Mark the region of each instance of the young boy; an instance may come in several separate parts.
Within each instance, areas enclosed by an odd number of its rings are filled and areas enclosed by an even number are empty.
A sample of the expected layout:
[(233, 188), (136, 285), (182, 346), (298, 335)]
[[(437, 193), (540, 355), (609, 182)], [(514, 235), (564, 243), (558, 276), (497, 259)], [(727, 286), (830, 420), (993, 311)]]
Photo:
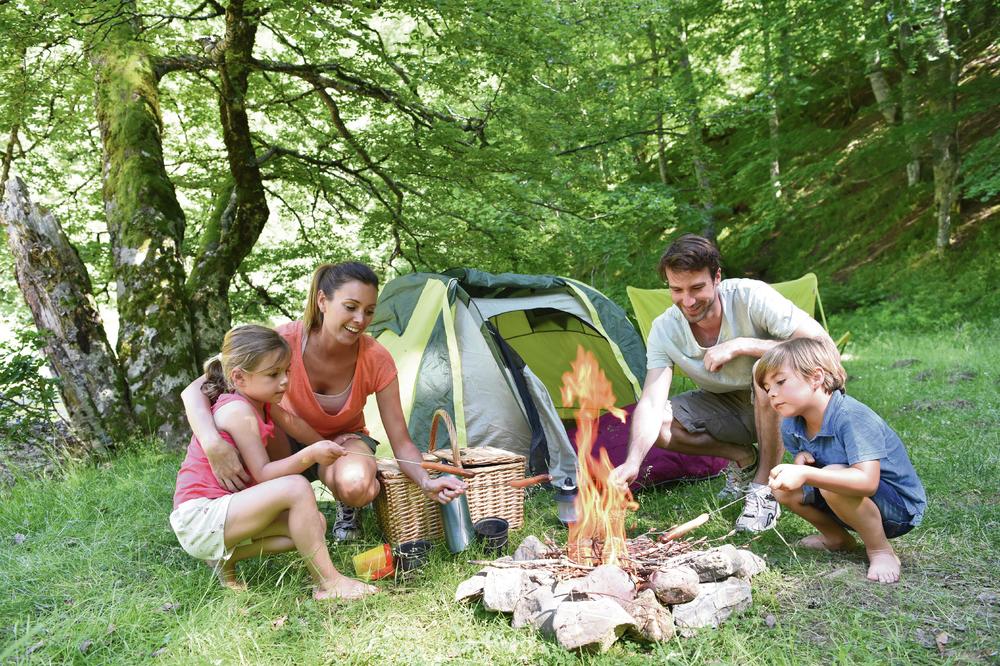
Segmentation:
[(767, 352), (754, 368), (754, 381), (767, 393), (773, 407), (783, 417), (781, 431), (785, 448), (794, 455), (794, 464), (780, 464), (771, 469), (769, 484), (775, 497), (782, 504), (814, 525), (820, 532), (798, 542), (804, 547), (837, 551), (853, 549), (857, 543), (847, 529), (855, 530), (864, 544), (870, 564), (866, 577), (885, 584), (899, 581), (900, 562), (888, 540), (903, 535), (920, 523), (926, 506), (926, 494), (898, 435), (873, 410), (844, 393), (846, 375), (833, 344), (821, 339), (799, 338), (781, 343)]

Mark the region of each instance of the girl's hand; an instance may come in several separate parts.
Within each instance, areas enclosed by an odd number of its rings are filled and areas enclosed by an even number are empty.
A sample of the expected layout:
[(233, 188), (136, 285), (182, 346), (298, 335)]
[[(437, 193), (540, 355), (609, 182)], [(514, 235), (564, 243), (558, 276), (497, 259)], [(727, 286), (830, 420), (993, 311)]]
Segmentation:
[(460, 479), (448, 476), (443, 476), (436, 478), (427, 478), (422, 485), (423, 492), (431, 499), (441, 504), (446, 504), (455, 498), (465, 493), (467, 489), (467, 484)]
[(769, 478), (769, 485), (772, 490), (779, 490), (792, 491), (800, 488), (806, 483), (809, 470), (806, 466), (791, 464), (779, 464), (770, 471)]
[(794, 459), (793, 464), (798, 465), (812, 465), (816, 463), (815, 459), (813, 455), (807, 451), (801, 451), (795, 455)]
[(349, 452), (339, 444), (329, 440), (320, 440), (308, 446), (306, 450), (310, 452), (313, 462), (323, 465), (328, 465), (332, 464), (338, 459)]
[(202, 448), (213, 472), (222, 487), (231, 492), (237, 492), (247, 487), (250, 477), (244, 468), (237, 449), (219, 436), (215, 441), (202, 443)]

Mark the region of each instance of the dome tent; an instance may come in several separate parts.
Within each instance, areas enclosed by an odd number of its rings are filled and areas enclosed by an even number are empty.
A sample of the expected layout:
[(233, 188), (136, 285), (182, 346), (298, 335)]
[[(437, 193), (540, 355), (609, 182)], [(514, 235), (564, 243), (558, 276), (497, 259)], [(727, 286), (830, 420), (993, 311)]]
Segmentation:
[[(411, 436), (419, 448), (427, 450), (432, 412), (442, 407), (453, 417), (460, 446), (492, 446), (527, 456), (532, 473), (550, 473), (558, 484), (576, 483), (576, 454), (569, 441), (562, 419), (572, 419), (574, 410), (560, 406), (561, 378), (576, 357), (578, 345), (592, 352), (611, 383), (619, 408), (637, 402), (645, 374), (644, 344), (622, 308), (585, 283), (557, 276), (488, 273), (473, 269), (454, 269), (441, 273), (416, 273), (397, 277), (383, 287), (369, 332), (392, 353), (398, 368), (401, 399)], [(386, 441), (373, 396), (366, 407), (366, 422), (374, 437)]]

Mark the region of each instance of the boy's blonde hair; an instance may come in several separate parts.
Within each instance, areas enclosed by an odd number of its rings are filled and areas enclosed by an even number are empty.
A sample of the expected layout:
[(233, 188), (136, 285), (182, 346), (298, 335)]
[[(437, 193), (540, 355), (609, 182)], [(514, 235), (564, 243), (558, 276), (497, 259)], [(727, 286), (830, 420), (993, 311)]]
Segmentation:
[(793, 338), (774, 347), (763, 355), (754, 368), (754, 382), (763, 390), (766, 376), (784, 368), (789, 368), (805, 378), (811, 378), (818, 368), (823, 374), (822, 389), (830, 395), (836, 390), (845, 391), (846, 372), (841, 364), (838, 350), (828, 338)]
[(259, 367), (266, 357), (276, 351), (282, 352), (273, 365), (285, 364), (290, 358), (291, 351), (287, 341), (273, 329), (264, 326), (249, 324), (234, 327), (226, 333), (220, 353), (205, 362), (204, 371), (206, 378), (201, 390), (214, 404), (220, 395), (232, 391), (231, 377), (234, 370), (238, 368), (248, 372), (257, 372), (268, 369)]

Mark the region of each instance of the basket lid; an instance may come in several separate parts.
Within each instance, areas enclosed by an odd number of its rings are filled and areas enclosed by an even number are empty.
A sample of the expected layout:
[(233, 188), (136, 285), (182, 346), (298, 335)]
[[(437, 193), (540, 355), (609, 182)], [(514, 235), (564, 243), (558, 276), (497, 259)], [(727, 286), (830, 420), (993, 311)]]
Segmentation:
[[(517, 462), (522, 463), (526, 460), (525, 456), (494, 447), (484, 446), (482, 447), (473, 447), (460, 449), (461, 466), (468, 467), (484, 466)], [(454, 456), (452, 450), (440, 449), (434, 451), (433, 455), (442, 460), (454, 464)]]

